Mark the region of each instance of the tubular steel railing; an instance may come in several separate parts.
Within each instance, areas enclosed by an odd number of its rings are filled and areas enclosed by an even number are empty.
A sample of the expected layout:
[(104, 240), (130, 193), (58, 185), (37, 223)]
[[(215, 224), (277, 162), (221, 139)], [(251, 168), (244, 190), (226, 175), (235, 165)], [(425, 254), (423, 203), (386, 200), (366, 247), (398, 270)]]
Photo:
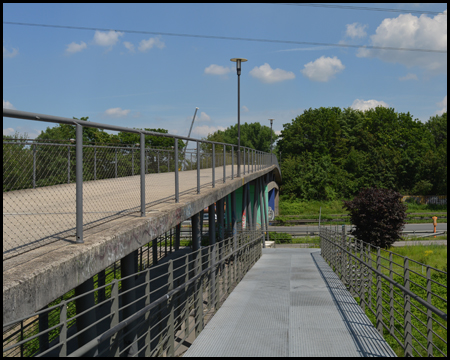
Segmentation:
[[(202, 187), (217, 185), (237, 176), (237, 146), (167, 134), (40, 114), (7, 109), (3, 109), (3, 116), (21, 119), (72, 125), (76, 126), (76, 138), (63, 143), (51, 143), (41, 140), (3, 139), (3, 260), (7, 259), (40, 246), (63, 239), (83, 243), (83, 231), (118, 217), (134, 212), (140, 212), (143, 217), (150, 207), (164, 201), (178, 201), (181, 194), (190, 192), (199, 193)], [(98, 145), (83, 142), (83, 131), (85, 127), (139, 134), (140, 141), (134, 144)], [(241, 174), (244, 175), (277, 164), (276, 156), (241, 146)], [(145, 135), (172, 138), (174, 146), (163, 149), (155, 149), (145, 145)], [(196, 145), (195, 149), (182, 149), (183, 140)]]
[(379, 331), (389, 341), (393, 344), (397, 343), (403, 350), (405, 356), (447, 356), (447, 273), (443, 271), (369, 244), (355, 238), (321, 227), (320, 234), (321, 252), (322, 256), (339, 276)]
[[(3, 325), (3, 356), (177, 356), (186, 350), (186, 343), (193, 341), (239, 281), (261, 256), (261, 240), (263, 236), (260, 230), (240, 232), (213, 245), (206, 246), (178, 258), (142, 269), (128, 276), (121, 277), (120, 272), (116, 265), (100, 278), (100, 273), (95, 278), (95, 289), (76, 296), (72, 290), (71, 296), (62, 297), (57, 304), (48, 307), (30, 316)], [(90, 307), (82, 312), (77, 311), (77, 301), (93, 294), (95, 299)], [(124, 291), (123, 283), (132, 281), (133, 286)]]

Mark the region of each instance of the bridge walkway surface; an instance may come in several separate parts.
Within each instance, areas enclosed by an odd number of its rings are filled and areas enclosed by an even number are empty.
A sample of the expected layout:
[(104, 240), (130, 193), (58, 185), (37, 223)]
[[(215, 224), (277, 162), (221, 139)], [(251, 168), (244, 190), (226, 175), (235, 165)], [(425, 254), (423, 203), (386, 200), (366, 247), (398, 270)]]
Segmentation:
[(375, 328), (340, 280), (320, 254), (320, 249), (277, 249), (265, 248), (260, 259), (237, 286), (184, 355), (188, 357), (197, 356), (288, 356), (292, 357), (303, 356), (397, 356)]

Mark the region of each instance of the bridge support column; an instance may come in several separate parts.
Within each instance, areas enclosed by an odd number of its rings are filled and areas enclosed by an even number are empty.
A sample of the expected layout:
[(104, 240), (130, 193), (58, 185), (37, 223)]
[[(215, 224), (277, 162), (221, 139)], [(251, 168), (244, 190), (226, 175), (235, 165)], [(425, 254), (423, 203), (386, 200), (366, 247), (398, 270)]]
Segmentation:
[(181, 223), (176, 225), (176, 234), (175, 238), (174, 249), (175, 251), (179, 250), (180, 245), (181, 227)]
[(259, 183), (256, 179), (254, 182), (254, 193), (253, 202), (254, 200), (253, 207), (253, 224), (255, 231), (257, 228), (257, 221), (258, 203), (259, 187)]
[[(91, 327), (87, 330), (80, 333), (80, 331), (88, 327), (96, 321), (96, 315), (94, 307), (95, 305), (95, 301), (94, 292), (92, 292), (75, 300), (76, 308), (76, 313), (78, 314), (90, 309), (92, 310), (76, 318), (76, 323), (78, 334), (77, 339), (78, 343), (78, 347), (80, 347), (87, 343), (97, 336), (96, 326)], [(94, 282), (92, 277), (75, 288), (75, 296), (79, 296), (84, 294), (87, 292), (94, 290)], [(98, 350), (95, 348), (86, 353), (87, 357), (97, 356)]]
[[(137, 269), (138, 250), (136, 250), (121, 259), (121, 278), (126, 277), (135, 273)], [(135, 301), (135, 290), (131, 291), (127, 291), (135, 287), (135, 277), (132, 276), (122, 281), (122, 287), (121, 292), (125, 294), (122, 295), (122, 307)], [(126, 347), (134, 342), (134, 343), (127, 351), (129, 357), (136, 354), (138, 350), (137, 337), (136, 331), (132, 331), (124, 337), (124, 346)], [(125, 319), (132, 315), (136, 312), (136, 304), (132, 304), (123, 309), (123, 319)], [(125, 334), (135, 326), (135, 321), (123, 329)]]
[(262, 247), (265, 248), (265, 232), (263, 231), (268, 231), (268, 230), (265, 225), (265, 220), (263, 208), (264, 206), (263, 201), (264, 203), (264, 189), (261, 178), (258, 178), (259, 189), (260, 207), (261, 231), (262, 229), (263, 238), (262, 243)]
[(252, 230), (254, 225), (253, 222), (252, 213), (252, 209), (250, 189), (250, 183), (248, 183), (245, 185), (247, 188), (246, 196), (247, 206), (247, 213), (248, 227), (251, 231)]
[[(267, 241), (269, 241), (268, 221), (268, 205), (266, 204), (265, 191), (266, 185), (263, 177), (261, 180), (262, 184), (262, 194), (264, 210), (264, 216), (265, 220), (266, 230)], [(266, 239), (263, 240), (266, 241)]]
[(247, 190), (246, 186), (245, 184), (242, 188), (242, 213), (240, 217), (241, 223), (241, 227), (242, 231), (248, 226), (247, 223), (246, 219), (247, 209), (247, 200), (246, 202)]

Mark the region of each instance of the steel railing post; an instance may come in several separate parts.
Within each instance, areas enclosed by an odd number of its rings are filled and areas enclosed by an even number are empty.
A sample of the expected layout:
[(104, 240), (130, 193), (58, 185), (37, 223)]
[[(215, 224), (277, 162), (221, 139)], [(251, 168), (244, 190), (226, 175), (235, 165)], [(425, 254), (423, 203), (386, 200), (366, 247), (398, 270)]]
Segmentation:
[(160, 153), (161, 152), (157, 151), (157, 170), (159, 174), (160, 172)]
[(96, 148), (94, 145), (94, 180), (96, 180)]
[(60, 308), (59, 323), (62, 324), (61, 329), (60, 327), (59, 341), (62, 345), (59, 352), (59, 357), (66, 357), (67, 355), (67, 305), (66, 301), (62, 301), (60, 304)]
[(226, 145), (224, 145), (223, 148), (223, 183), (227, 182), (226, 181)]
[(134, 176), (134, 146), (133, 144), (132, 153), (132, 176)]
[(215, 185), (215, 145), (213, 142), (212, 147), (212, 179), (212, 186), (214, 189)]
[[(174, 320), (174, 313), (173, 296), (170, 298), (168, 298), (168, 309), (169, 313), (168, 326), (168, 343), (167, 356), (172, 357), (174, 356), (175, 337)], [(168, 267), (168, 293), (173, 289), (173, 278), (174, 280), (173, 271), (173, 260), (169, 260)]]
[[(433, 326), (432, 311), (429, 309), (427, 309), (427, 353), (428, 357), (432, 357), (433, 355)], [(432, 302), (431, 295), (432, 294), (431, 289), (431, 271), (430, 266), (427, 265), (426, 269), (427, 285), (427, 301), (431, 306)]]
[(231, 166), (232, 164), (231, 169), (231, 178), (233, 181), (234, 177), (234, 146), (231, 146)]
[(140, 180), (141, 210), (141, 217), (145, 217), (145, 165), (146, 161), (145, 152), (145, 135), (142, 133), (140, 133)]
[(178, 141), (175, 137), (174, 153), (175, 169), (175, 202), (178, 203), (179, 203), (179, 178), (178, 159)]
[[(377, 317), (376, 323), (376, 327), (382, 337), (383, 334), (383, 326), (382, 321), (383, 323), (382, 304), (382, 289), (381, 278), (377, 273), (377, 302), (376, 319)], [(377, 270), (381, 272), (381, 262), (380, 251), (380, 247), (378, 247), (377, 250)]]
[[(404, 356), (412, 356), (412, 345), (411, 312), (410, 295), (404, 292)], [(410, 291), (409, 267), (409, 260), (406, 256), (404, 259), (404, 288)]]
[(243, 175), (245, 175), (245, 152), (246, 148), (243, 148)]
[(118, 171), (117, 156), (117, 148), (115, 148), (115, 178), (119, 177), (118, 176), (118, 172), (117, 169)]
[(33, 147), (33, 189), (35, 189), (36, 185), (36, 145), (34, 142)]
[(76, 243), (83, 243), (83, 140), (82, 127), (80, 124), (76, 124)]
[(70, 145), (68, 145), (68, 178), (67, 182), (69, 185), (70, 181)]
[(201, 193), (200, 192), (200, 145), (198, 140), (197, 143), (197, 163), (197, 194)]

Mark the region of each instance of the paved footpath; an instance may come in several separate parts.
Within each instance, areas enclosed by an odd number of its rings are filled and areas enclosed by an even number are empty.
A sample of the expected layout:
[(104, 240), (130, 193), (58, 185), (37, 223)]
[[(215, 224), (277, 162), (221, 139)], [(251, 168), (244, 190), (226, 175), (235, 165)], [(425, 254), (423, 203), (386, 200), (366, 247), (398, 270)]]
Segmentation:
[(292, 357), (305, 356), (347, 357), (356, 356), (395, 356), (394, 352), (379, 334), (337, 276), (320, 255), (320, 249), (271, 249), (265, 248), (261, 258), (245, 276), (183, 356), (247, 356), (288, 356)]

